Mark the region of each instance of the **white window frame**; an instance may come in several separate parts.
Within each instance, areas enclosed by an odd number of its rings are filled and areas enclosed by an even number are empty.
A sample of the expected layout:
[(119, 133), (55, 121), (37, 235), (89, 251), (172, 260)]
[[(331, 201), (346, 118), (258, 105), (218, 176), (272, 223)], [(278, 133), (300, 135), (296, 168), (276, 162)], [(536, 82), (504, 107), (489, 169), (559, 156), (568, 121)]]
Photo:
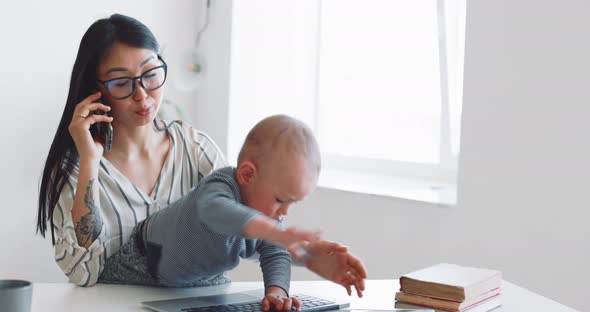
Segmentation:
[[(458, 156), (452, 152), (451, 117), (452, 112), (449, 101), (449, 76), (447, 52), (447, 41), (445, 5), (446, 1), (465, 1), (463, 0), (437, 0), (437, 5), (441, 98), (440, 143), (440, 164), (428, 164), (399, 161), (384, 160), (326, 154), (322, 155), (323, 166), (319, 184), (320, 187), (405, 198), (442, 204), (454, 204), (456, 200), (456, 184)], [(232, 45), (232, 68), (237, 64), (239, 75), (231, 75), (230, 92), (228, 154), (230, 161), (235, 158), (246, 133), (260, 117), (266, 114), (281, 112), (290, 112), (273, 106), (256, 107), (261, 91), (251, 96), (239, 87), (244, 84), (244, 73), (248, 70), (251, 74), (255, 68), (244, 66), (246, 60), (240, 59), (240, 53), (244, 53), (244, 48), (249, 48), (241, 37), (237, 48)], [(316, 53), (315, 66), (310, 72), (310, 79), (315, 74), (315, 90), (315, 96), (308, 97), (309, 102), (301, 105), (307, 107), (304, 118), (316, 132), (320, 129), (318, 123), (319, 104), (319, 85), (320, 23), (322, 0), (316, 0), (317, 10)], [(249, 6), (259, 6), (258, 8), (278, 5), (277, 2), (266, 2), (258, 0), (256, 5), (253, 1)], [(245, 117), (244, 107), (252, 108), (256, 111)], [(244, 7), (244, 11), (249, 11), (246, 16), (252, 18), (252, 7)], [(307, 7), (314, 7), (309, 1)], [(242, 31), (236, 28), (232, 33), (237, 32)], [(250, 36), (259, 36), (250, 32)], [(234, 56), (238, 61), (234, 65)], [(236, 85), (237, 92), (232, 91)], [(460, 101), (460, 96), (454, 99)], [(280, 99), (276, 104), (281, 105)], [(266, 65), (258, 63), (257, 66)], [(272, 99), (276, 99), (275, 93)]]
[[(451, 188), (454, 193), (458, 168), (458, 156), (452, 152), (451, 143), (451, 110), (449, 102), (449, 81), (447, 55), (447, 41), (445, 4), (446, 0), (437, 0), (437, 12), (439, 37), (439, 52), (441, 99), (440, 132), (440, 164), (429, 164), (401, 161), (372, 159), (361, 157), (354, 157), (331, 154), (323, 154), (323, 165), (329, 175), (331, 171), (338, 171), (337, 177), (341, 178), (344, 172), (349, 173), (351, 180), (357, 174), (368, 174), (372, 176), (378, 176), (393, 177), (397, 183), (405, 179), (411, 180), (414, 187), (416, 181), (422, 181), (425, 188), (440, 190), (446, 188)], [(319, 183), (326, 187), (334, 187), (335, 180), (329, 178), (329, 182)], [(316, 113), (321, 104), (316, 96)], [(320, 130), (316, 116), (314, 128)], [(322, 5), (323, 0), (318, 0), (318, 6)], [(322, 44), (318, 44), (318, 54)], [(354, 187), (347, 187), (354, 191)], [(321, 30), (318, 26), (318, 34)], [(334, 188), (342, 188), (337, 186)]]

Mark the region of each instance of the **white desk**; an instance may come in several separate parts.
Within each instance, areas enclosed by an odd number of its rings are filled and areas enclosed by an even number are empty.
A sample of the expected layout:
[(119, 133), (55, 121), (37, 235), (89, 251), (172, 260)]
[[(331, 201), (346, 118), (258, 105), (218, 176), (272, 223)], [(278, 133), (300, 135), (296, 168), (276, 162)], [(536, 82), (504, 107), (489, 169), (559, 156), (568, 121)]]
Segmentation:
[[(91, 312), (96, 311), (149, 311), (141, 307), (140, 302), (145, 301), (215, 294), (223, 292), (234, 292), (262, 288), (262, 283), (256, 282), (236, 282), (226, 285), (211, 287), (175, 289), (119, 285), (109, 285), (99, 284), (89, 288), (78, 287), (72, 284), (62, 283), (35, 283), (33, 287), (33, 293), (32, 312), (75, 311)], [(343, 298), (348, 300), (353, 308), (380, 309), (394, 309), (394, 295), (399, 286), (398, 280), (369, 280), (363, 298), (347, 297), (345, 289), (332, 283), (323, 281), (305, 282), (292, 282), (291, 293), (303, 293), (331, 298)], [(563, 305), (505, 281), (502, 287), (502, 298), (503, 306), (493, 311), (549, 311), (553, 312), (564, 311), (576, 311)]]

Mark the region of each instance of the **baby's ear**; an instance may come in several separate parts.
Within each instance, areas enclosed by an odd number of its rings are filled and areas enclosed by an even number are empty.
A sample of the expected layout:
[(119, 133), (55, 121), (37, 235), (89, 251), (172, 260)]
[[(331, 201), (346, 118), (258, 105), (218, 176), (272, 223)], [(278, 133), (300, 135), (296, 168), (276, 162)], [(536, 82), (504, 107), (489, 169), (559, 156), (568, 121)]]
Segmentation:
[(251, 183), (255, 178), (257, 174), (257, 169), (255, 165), (250, 161), (242, 161), (238, 166), (236, 170), (236, 176), (237, 180), (240, 185), (246, 185)]

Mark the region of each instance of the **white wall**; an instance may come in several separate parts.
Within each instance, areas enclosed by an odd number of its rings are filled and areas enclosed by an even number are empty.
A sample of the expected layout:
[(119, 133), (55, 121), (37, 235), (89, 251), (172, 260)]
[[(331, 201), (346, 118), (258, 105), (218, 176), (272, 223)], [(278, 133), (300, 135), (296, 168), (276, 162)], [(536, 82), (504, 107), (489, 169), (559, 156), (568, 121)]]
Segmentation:
[(205, 131), (211, 136), (224, 152), (227, 152), (228, 120), (229, 92), (230, 49), (232, 5), (232, 0), (212, 0), (210, 11), (210, 22), (206, 32), (202, 35), (201, 46), (206, 57), (207, 71), (203, 80), (200, 86), (196, 92), (194, 114), (193, 113), (194, 126)]
[[(0, 197), (2, 201), (0, 208), (0, 278), (22, 278), (37, 281), (62, 281), (66, 279), (53, 260), (53, 254), (50, 241), (34, 235), (39, 177), (66, 100), (70, 76), (79, 43), (84, 32), (95, 20), (117, 12), (135, 17), (150, 27), (166, 50), (164, 55), (169, 62), (173, 61), (173, 53), (167, 53), (193, 44), (201, 8), (201, 1), (189, 0), (163, 1), (118, 1), (108, 0), (99, 2), (73, 1), (12, 1), (2, 4), (0, 11), (0, 63), (2, 68), (0, 78), (1, 109), (0, 118), (1, 147), (0, 162)], [(192, 112), (190, 99), (195, 98), (195, 94), (179, 92), (168, 82), (165, 97), (185, 106), (185, 110)]]

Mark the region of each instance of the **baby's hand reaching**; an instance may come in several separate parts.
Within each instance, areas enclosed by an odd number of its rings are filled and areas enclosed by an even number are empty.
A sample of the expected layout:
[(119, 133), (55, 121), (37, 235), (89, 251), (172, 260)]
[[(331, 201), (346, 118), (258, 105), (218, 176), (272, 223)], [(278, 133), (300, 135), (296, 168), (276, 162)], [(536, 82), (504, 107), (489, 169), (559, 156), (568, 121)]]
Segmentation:
[(361, 260), (350, 253), (346, 247), (338, 243), (324, 240), (307, 243), (303, 242), (290, 246), (289, 251), (295, 259), (303, 260), (308, 269), (326, 279), (341, 285), (346, 288), (349, 295), (352, 293), (352, 286), (356, 290), (358, 297), (362, 297), (362, 294), (365, 288), (365, 280), (367, 277), (367, 272)]
[(313, 242), (318, 241), (321, 237), (321, 232), (317, 231), (311, 231), (298, 229), (294, 227), (290, 227), (284, 230), (279, 230), (276, 235), (275, 241), (282, 245), (284, 247), (288, 249), (293, 245), (302, 241)]
[(301, 241), (314, 242), (320, 240), (320, 232), (318, 231), (301, 230), (294, 227), (284, 229), (278, 226), (276, 222), (269, 218), (264, 216), (256, 216), (249, 221), (245, 226), (243, 232), (244, 236), (251, 238), (256, 238), (271, 241), (287, 248), (296, 243)]

